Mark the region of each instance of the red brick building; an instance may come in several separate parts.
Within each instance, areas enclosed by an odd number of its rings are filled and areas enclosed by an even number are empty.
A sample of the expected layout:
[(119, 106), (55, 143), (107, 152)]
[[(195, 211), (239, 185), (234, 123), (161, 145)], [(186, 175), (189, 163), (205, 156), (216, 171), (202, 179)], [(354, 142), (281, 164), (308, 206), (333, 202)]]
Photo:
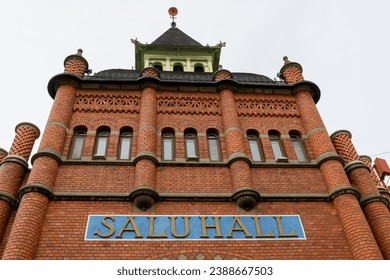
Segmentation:
[(81, 50), (65, 59), (64, 72), (55, 76), (49, 81), (48, 90), (54, 101), (37, 153), (32, 156), (30, 169), (28, 162), (35, 140), (41, 135), (39, 129), (28, 122), (17, 125), (14, 141), (9, 152), (0, 149), (0, 257), (4, 259), (390, 259), (390, 234), (389, 190), (382, 180), (389, 170), (386, 163), (381, 162), (379, 175), (368, 157), (359, 157), (348, 131), (339, 131), (329, 136), (316, 106), (320, 98), (320, 90), (317, 85), (303, 78), (301, 65), (284, 58), (279, 82), (258, 74), (233, 72), (218, 66), (223, 43), (212, 47), (202, 45), (174, 26), (150, 44), (143, 44), (135, 40), (136, 70), (112, 69), (90, 74), (88, 64)]

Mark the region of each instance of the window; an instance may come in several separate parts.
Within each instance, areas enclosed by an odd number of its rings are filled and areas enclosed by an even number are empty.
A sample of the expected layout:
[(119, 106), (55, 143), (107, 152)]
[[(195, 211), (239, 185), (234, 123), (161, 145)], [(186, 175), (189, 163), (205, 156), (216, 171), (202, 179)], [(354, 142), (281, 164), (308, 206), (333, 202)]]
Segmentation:
[(293, 131), (291, 131), (290, 134), (290, 138), (292, 142), (293, 147), (296, 155), (299, 162), (307, 162), (308, 160), (304, 147), (301, 137), (299, 132)]
[(208, 129), (206, 135), (207, 133), (208, 148), (210, 161), (221, 161), (221, 157), (220, 146), (219, 140), (218, 131), (213, 129)]
[(74, 129), (74, 132), (71, 145), (69, 156), (70, 159), (81, 159), (83, 149), (86, 135), (87, 133), (87, 128), (83, 126), (79, 126)]
[(120, 131), (119, 141), (118, 148), (118, 159), (125, 160), (129, 160), (131, 155), (131, 148), (133, 132), (131, 127), (123, 127)]
[(190, 161), (193, 160), (197, 161), (199, 159), (198, 154), (197, 133), (195, 129), (189, 128), (184, 131), (185, 148), (186, 154), (186, 160)]
[(204, 68), (203, 65), (199, 64), (197, 64), (196, 66), (195, 64), (194, 71), (195, 72), (204, 72)]
[(161, 71), (163, 70), (163, 68), (161, 64), (160, 63), (156, 63), (152, 65), (154, 66), (153, 67), (158, 70)]
[(173, 67), (173, 71), (176, 72), (183, 72), (184, 71), (183, 66), (182, 64), (175, 64)]
[(275, 131), (270, 131), (269, 133), (269, 137), (271, 144), (272, 150), (276, 161), (279, 162), (287, 162), (288, 160), (285, 156), (282, 146), (279, 132)]
[(161, 135), (162, 141), (162, 160), (167, 161), (173, 161), (175, 156), (175, 148), (174, 150), (175, 144), (175, 140), (174, 142), (175, 137), (175, 133), (173, 129), (171, 128), (164, 128), (162, 131), (162, 137)]
[(101, 127), (97, 130), (94, 151), (93, 159), (105, 159), (108, 145), (108, 141), (110, 134), (110, 128), (105, 126)]
[(248, 130), (247, 133), (247, 137), (251, 154), (252, 160), (252, 161), (257, 162), (259, 162), (263, 160), (262, 157), (261, 149), (260, 148), (259, 135), (257, 131), (253, 130)]

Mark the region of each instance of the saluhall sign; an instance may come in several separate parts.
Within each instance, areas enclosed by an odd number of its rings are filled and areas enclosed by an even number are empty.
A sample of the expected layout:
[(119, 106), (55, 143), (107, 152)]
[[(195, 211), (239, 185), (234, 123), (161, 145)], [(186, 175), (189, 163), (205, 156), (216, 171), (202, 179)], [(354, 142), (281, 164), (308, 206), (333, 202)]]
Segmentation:
[(239, 240), (280, 239), (306, 239), (303, 227), (299, 215), (243, 215), (237, 216), (215, 215), (184, 215), (180, 216), (176, 215), (157, 215), (153, 216), (145, 215), (89, 215), (86, 229), (85, 240), (92, 240), (96, 241), (101, 240), (117, 241), (124, 240), (137, 240), (141, 241), (150, 240)]

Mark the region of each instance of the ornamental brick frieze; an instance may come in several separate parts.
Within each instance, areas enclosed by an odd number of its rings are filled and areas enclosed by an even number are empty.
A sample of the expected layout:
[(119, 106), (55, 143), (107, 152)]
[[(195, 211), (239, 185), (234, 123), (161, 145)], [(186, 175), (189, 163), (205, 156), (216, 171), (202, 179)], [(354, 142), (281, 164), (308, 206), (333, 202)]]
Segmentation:
[(107, 112), (130, 113), (139, 113), (140, 93), (119, 93), (97, 94), (82, 94), (78, 93), (76, 96), (76, 99), (73, 111), (88, 112)]
[(299, 112), (295, 100), (283, 99), (284, 100), (270, 99), (246, 98), (239, 97), (235, 99), (239, 116), (274, 116), (295, 117), (299, 117)]
[(220, 115), (221, 113), (219, 102), (219, 97), (204, 97), (182, 96), (178, 96), (178, 97), (170, 95), (167, 96), (163, 95), (158, 95), (158, 104), (157, 113), (162, 114), (185, 114), (208, 115)]

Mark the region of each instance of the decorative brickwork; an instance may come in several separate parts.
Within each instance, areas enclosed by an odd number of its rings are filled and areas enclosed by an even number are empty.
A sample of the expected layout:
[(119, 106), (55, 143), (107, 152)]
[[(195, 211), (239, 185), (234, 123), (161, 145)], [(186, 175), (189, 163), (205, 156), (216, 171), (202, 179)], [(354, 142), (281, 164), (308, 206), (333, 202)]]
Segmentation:
[(296, 103), (294, 98), (273, 99), (255, 98), (236, 98), (238, 112), (239, 116), (262, 116), (285, 117), (299, 117), (299, 114)]
[(156, 68), (152, 67), (146, 67), (148, 68), (143, 69), (140, 74), (140, 77), (153, 77), (158, 78), (160, 77), (160, 73), (159, 72)]
[(76, 99), (75, 104), (73, 108), (74, 111), (83, 112), (101, 112), (124, 113), (139, 113), (140, 92), (114, 92), (110, 94), (103, 94), (103, 95), (96, 91), (92, 91), (87, 93), (82, 93), (79, 91), (76, 95)]
[(8, 154), (4, 149), (0, 148), (0, 164), (7, 155)]
[(210, 96), (205, 97), (192, 95), (184, 95), (176, 94), (162, 93), (158, 95), (158, 103), (157, 114), (179, 114), (214, 115), (220, 115), (219, 97), (217, 96), (214, 97)]
[(36, 139), (38, 138), (40, 133), (38, 128), (31, 124), (25, 123), (21, 123), (21, 124), (17, 126), (15, 130), (16, 134), (10, 150), (8, 154), (9, 156), (14, 155), (20, 156), (27, 160), (29, 159), (32, 149)]
[(86, 72), (88, 68), (88, 63), (82, 56), (82, 52), (83, 52), (80, 48), (77, 53), (78, 54), (68, 56), (65, 60), (64, 63), (64, 72), (67, 73), (73, 74), (80, 77), (83, 77)]
[(338, 154), (342, 157), (346, 164), (347, 164), (352, 161), (359, 160), (360, 160), (358, 154), (353, 146), (350, 141), (351, 136), (349, 132), (345, 131), (343, 134), (344, 131), (341, 131), (338, 133), (333, 134), (332, 139), (333, 144)]
[(216, 71), (213, 77), (214, 82), (215, 81), (219, 81), (227, 79), (232, 79), (233, 77), (231, 72), (227, 70), (223, 69)]

